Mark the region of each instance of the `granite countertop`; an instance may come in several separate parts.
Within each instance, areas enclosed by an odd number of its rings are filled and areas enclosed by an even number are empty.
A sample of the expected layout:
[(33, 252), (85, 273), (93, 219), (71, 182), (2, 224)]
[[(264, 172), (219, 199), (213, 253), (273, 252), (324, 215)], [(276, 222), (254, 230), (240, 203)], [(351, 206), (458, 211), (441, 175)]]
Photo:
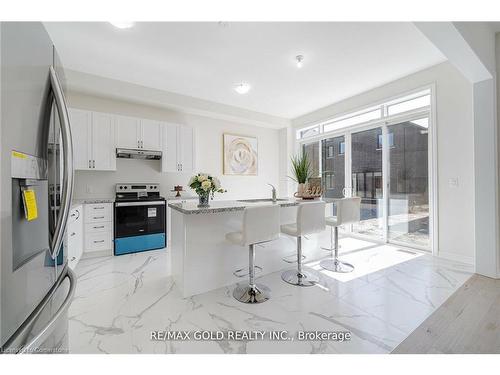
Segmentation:
[(108, 203), (112, 203), (116, 200), (113, 198), (86, 198), (84, 199), (73, 199), (72, 202), (72, 206), (74, 206), (82, 204), (91, 204)]
[(246, 207), (250, 207), (260, 205), (270, 205), (277, 204), (282, 207), (297, 206), (301, 201), (291, 198), (289, 199), (279, 200), (274, 204), (270, 199), (269, 201), (251, 202), (244, 202), (235, 200), (227, 201), (211, 201), (209, 207), (198, 207), (198, 201), (191, 201), (183, 203), (169, 203), (169, 207), (184, 214), (196, 214), (217, 213), (222, 212), (243, 211)]
[(189, 200), (198, 200), (198, 198), (197, 196), (187, 195), (182, 195), (179, 197), (177, 197), (173, 195), (172, 196), (168, 196), (164, 198), (168, 201)]

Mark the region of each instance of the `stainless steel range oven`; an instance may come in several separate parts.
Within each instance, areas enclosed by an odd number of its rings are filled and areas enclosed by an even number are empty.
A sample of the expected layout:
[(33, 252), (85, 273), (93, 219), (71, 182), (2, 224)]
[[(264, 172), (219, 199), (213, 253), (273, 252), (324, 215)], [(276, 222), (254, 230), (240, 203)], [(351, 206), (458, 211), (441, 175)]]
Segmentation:
[(114, 229), (115, 241), (114, 254), (119, 255), (163, 248), (166, 246), (166, 236), (165, 232), (166, 224), (166, 202), (164, 198), (160, 196), (158, 184), (116, 184), (116, 197), (114, 207)]

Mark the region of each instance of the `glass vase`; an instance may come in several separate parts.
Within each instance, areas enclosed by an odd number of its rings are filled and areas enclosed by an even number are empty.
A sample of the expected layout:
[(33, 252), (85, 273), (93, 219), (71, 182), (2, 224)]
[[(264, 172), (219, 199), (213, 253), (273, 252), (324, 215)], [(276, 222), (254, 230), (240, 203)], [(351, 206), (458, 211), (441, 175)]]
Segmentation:
[(199, 195), (199, 202), (198, 207), (209, 207), (209, 194), (203, 194)]

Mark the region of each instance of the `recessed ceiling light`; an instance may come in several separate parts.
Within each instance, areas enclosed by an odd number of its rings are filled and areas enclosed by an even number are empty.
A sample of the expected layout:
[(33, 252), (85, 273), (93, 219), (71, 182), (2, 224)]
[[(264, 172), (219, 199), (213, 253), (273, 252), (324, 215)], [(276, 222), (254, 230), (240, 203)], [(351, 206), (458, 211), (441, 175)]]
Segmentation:
[(248, 83), (243, 82), (241, 83), (236, 85), (234, 88), (235, 91), (240, 94), (245, 94), (249, 91), (251, 87)]
[(298, 69), (302, 68), (303, 64), (304, 56), (302, 55), (297, 55), (295, 59), (296, 59), (296, 64)]
[(135, 22), (132, 22), (121, 21), (117, 22), (108, 22), (117, 28), (122, 29), (127, 29), (133, 27), (135, 24)]

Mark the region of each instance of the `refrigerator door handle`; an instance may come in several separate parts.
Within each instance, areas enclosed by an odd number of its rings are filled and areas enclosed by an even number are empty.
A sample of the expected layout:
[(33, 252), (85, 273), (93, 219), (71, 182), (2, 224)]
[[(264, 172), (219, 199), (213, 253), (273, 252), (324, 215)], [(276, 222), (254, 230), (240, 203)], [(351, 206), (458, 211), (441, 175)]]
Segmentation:
[(71, 132), (68, 111), (63, 91), (55, 70), (52, 65), (50, 68), (50, 76), (51, 88), (56, 106), (61, 126), (61, 134), (63, 150), (63, 174), (62, 189), (60, 209), (60, 214), (58, 217), (51, 243), (51, 254), (53, 259), (56, 259), (60, 251), (70, 211), (73, 192), (74, 171), (73, 168), (73, 149)]
[(17, 353), (22, 354), (33, 353), (52, 333), (56, 327), (58, 320), (63, 313), (64, 315), (71, 304), (76, 287), (76, 277), (74, 273), (67, 265), (67, 272), (65, 276), (62, 280), (64, 282), (64, 278), (68, 277), (70, 284), (68, 293), (64, 301), (61, 305), (57, 311), (52, 317), (45, 327), (28, 343)]
[[(72, 301), (76, 287), (76, 277), (73, 271), (66, 264), (64, 269), (59, 278), (51, 290), (43, 299), (28, 318), (10, 339), (6, 342), (5, 346), (1, 349), (4, 353), (21, 354), (32, 353), (53, 333), (61, 316), (66, 313)], [(70, 283), (68, 293), (63, 302), (55, 313), (44, 327), (26, 345), (24, 343), (31, 331), (33, 326), (46, 306), (49, 304), (59, 288), (67, 277)]]

